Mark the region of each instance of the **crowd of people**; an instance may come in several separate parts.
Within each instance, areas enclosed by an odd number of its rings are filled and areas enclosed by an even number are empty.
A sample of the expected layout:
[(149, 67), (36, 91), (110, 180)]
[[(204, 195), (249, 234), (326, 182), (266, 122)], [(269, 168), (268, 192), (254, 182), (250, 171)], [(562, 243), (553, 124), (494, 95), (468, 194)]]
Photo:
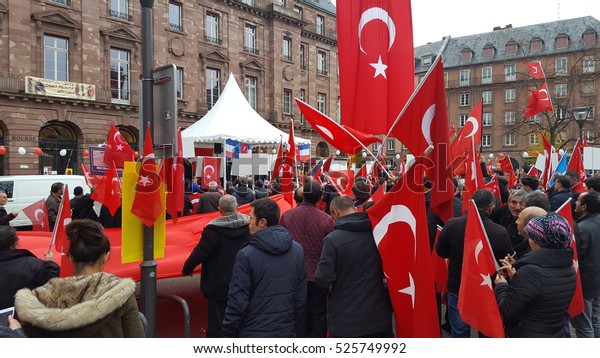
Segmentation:
[[(201, 264), (200, 291), (208, 302), (206, 337), (394, 337), (394, 317), (379, 253), (373, 235), (373, 228), (366, 211), (374, 202), (368, 198), (382, 185), (392, 187), (396, 178), (389, 176), (374, 181), (356, 177), (352, 190), (354, 197), (342, 195), (331, 186), (308, 176), (294, 188), (295, 207), (283, 213), (271, 196), (280, 193), (279, 183), (241, 177), (222, 188), (215, 182), (208, 183), (203, 191), (198, 184), (190, 196), (183, 215), (219, 212), (220, 216), (207, 224), (200, 235), (198, 243), (182, 266), (182, 275), (190, 275)], [(485, 188), (471, 194), (500, 268), (492, 279), (499, 309), (507, 337), (568, 337), (572, 326), (577, 337), (600, 337), (600, 245), (596, 236), (600, 231), (600, 175), (585, 179), (585, 193), (571, 192), (579, 179), (576, 174), (556, 175), (549, 190), (542, 188), (538, 178), (520, 174), (515, 187), (509, 188), (502, 172), (497, 171), (500, 192), (498, 196)], [(75, 268), (75, 276), (58, 278), (60, 269), (49, 252), (43, 260), (19, 248), (16, 233), (0, 219), (0, 309), (14, 306), (19, 315), (0, 331), (1, 336), (62, 337), (140, 337), (144, 335), (135, 300), (133, 281), (102, 272), (109, 256), (110, 243), (102, 231), (102, 213), (96, 215), (91, 198), (76, 187), (71, 202), (73, 221), (67, 227), (70, 258)], [(472, 213), (461, 211), (461, 177), (454, 179), (455, 197), (453, 218), (444, 223), (432, 212), (427, 212), (431, 249), (449, 262), (445, 300), (437, 299), (441, 327), (452, 337), (470, 337), (475, 333), (462, 318), (458, 307), (467, 216)], [(569, 318), (568, 309), (574, 294), (577, 280), (571, 244), (575, 236), (584, 305), (583, 313)], [(48, 216), (53, 226), (64, 187), (58, 183), (53, 185), (47, 201)], [(570, 199), (569, 209), (575, 219), (574, 234), (565, 218), (555, 212)], [(239, 213), (238, 206), (250, 203), (250, 215)], [(438, 224), (443, 226), (436, 246), (434, 240)]]

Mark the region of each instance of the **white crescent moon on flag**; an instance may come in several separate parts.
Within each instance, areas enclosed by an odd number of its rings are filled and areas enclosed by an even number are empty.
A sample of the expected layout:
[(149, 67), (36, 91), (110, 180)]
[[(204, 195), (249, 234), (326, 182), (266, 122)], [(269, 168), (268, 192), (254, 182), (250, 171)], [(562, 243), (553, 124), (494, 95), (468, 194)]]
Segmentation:
[(329, 138), (333, 140), (334, 138), (333, 134), (328, 129), (323, 126), (319, 125), (316, 125), (319, 129), (320, 130)]
[[(213, 175), (215, 171), (214, 166), (210, 165), (206, 165), (204, 168), (204, 176), (207, 176), (209, 179)], [(211, 169), (210, 174), (207, 175), (207, 172), (209, 168)]]
[(476, 134), (479, 128), (478, 122), (477, 122), (476, 118), (472, 117), (469, 117), (466, 122), (466, 123), (471, 122), (473, 127), (472, 131), (466, 136), (464, 137), (466, 138), (471, 137)]
[(478, 258), (479, 254), (482, 250), (483, 249), (483, 245), (482, 241), (478, 241), (478, 242), (475, 249), (474, 256), (475, 254), (475, 259), (478, 265), (479, 265)]
[[(44, 225), (44, 215), (45, 215), (42, 209), (36, 209), (34, 212), (34, 216), (37, 221), (42, 224), (42, 228)], [(38, 216), (38, 214), (41, 214), (41, 220)]]
[(389, 37), (389, 41), (388, 52), (392, 46), (395, 40), (396, 32), (395, 24), (389, 15), (387, 11), (381, 8), (377, 7), (373, 7), (364, 11), (361, 16), (358, 28), (358, 36), (360, 51), (366, 54), (366, 53), (362, 47), (361, 35), (363, 29), (366, 24), (373, 20), (379, 20), (385, 23), (388, 28)]
[(416, 258), (416, 250), (417, 246), (416, 237), (416, 219), (415, 217), (409, 208), (403, 205), (393, 205), (391, 209), (380, 221), (373, 229), (373, 234), (377, 247), (381, 241), (388, 231), (389, 225), (398, 222), (404, 222), (408, 224), (411, 229), (413, 237), (414, 245), (414, 254)]
[(427, 110), (424, 114), (423, 117), (421, 127), (422, 133), (428, 144), (430, 145), (432, 144), (431, 135), (431, 124), (434, 118), (436, 111), (436, 104), (432, 104)]
[(545, 101), (547, 101), (549, 98), (548, 93), (546, 89), (542, 89), (538, 91), (541, 93), (545, 93), (545, 98), (540, 97), (540, 100)]

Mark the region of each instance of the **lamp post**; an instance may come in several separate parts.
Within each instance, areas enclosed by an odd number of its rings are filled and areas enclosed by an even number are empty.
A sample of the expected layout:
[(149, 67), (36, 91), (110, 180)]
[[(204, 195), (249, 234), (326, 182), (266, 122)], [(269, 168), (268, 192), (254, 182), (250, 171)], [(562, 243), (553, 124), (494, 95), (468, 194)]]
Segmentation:
[(590, 107), (582, 106), (581, 107), (577, 107), (572, 110), (573, 117), (577, 124), (579, 128), (579, 135), (580, 141), (583, 137), (583, 127), (589, 115), (590, 111)]

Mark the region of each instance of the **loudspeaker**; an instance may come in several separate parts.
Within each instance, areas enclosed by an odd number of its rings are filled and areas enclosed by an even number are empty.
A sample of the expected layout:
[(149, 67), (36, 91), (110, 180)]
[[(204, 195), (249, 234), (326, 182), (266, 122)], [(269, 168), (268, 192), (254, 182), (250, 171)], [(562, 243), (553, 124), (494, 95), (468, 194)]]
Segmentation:
[(221, 155), (223, 152), (222, 144), (220, 143), (214, 143), (214, 154), (217, 155)]

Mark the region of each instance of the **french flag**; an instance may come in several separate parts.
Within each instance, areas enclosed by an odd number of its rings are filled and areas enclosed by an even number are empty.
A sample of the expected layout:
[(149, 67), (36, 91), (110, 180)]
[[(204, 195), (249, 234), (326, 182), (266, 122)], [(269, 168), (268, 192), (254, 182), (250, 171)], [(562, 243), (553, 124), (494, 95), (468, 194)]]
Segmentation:
[(239, 156), (237, 155), (236, 151), (238, 147), (239, 149), (240, 142), (234, 140), (228, 139), (225, 142), (225, 153), (227, 158), (235, 158)]
[(309, 160), (310, 160), (310, 144), (302, 144), (297, 146), (299, 155), (299, 161), (301, 162), (305, 162)]

